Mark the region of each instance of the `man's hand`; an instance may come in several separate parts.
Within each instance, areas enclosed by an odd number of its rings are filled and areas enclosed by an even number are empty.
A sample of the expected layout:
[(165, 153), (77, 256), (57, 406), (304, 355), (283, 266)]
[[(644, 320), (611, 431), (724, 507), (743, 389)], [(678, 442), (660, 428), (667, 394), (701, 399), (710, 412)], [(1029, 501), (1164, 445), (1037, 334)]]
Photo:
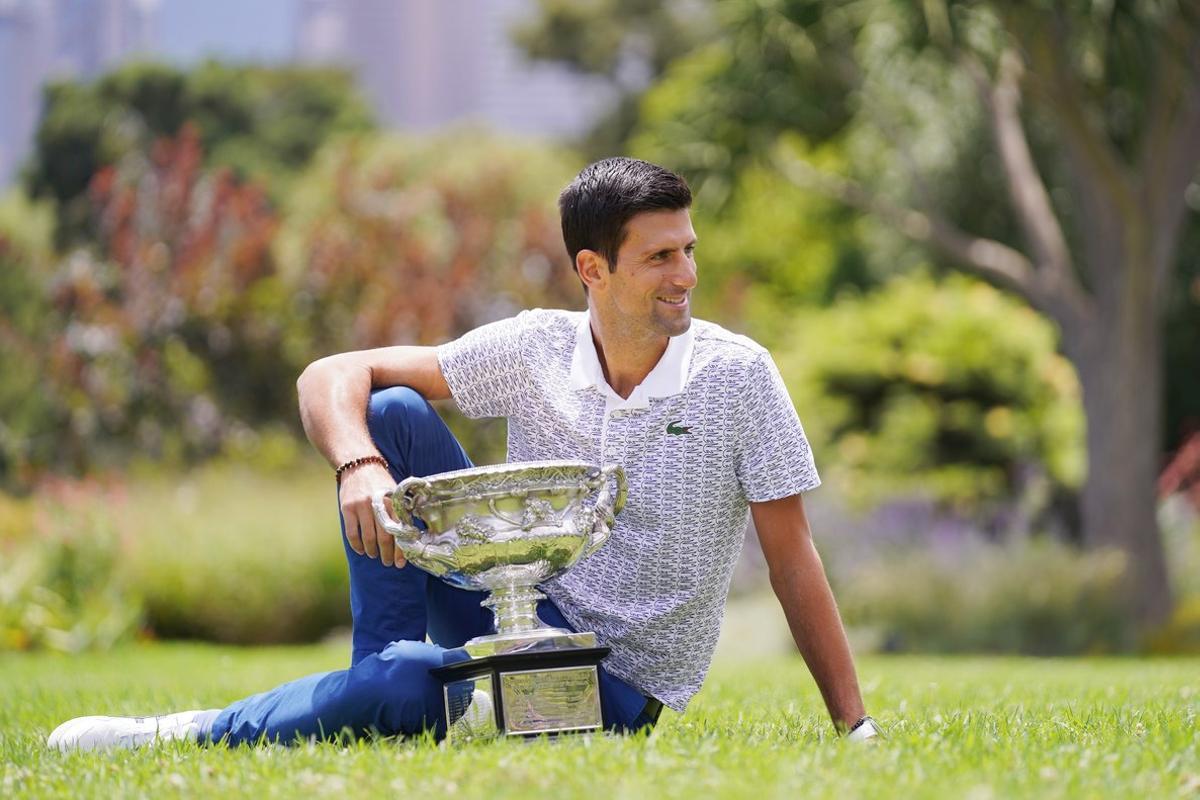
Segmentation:
[(819, 556), (813, 544), (801, 496), (794, 495), (776, 500), (751, 504), (753, 518), (763, 552), (769, 568), (771, 584), (786, 616), (795, 641), (819, 688), (835, 726), (844, 730), (866, 715), (852, 657), (839, 614)]
[(358, 554), (380, 559), (385, 566), (403, 567), (406, 563), (392, 536), (377, 522), (372, 505), (372, 497), (380, 492), (394, 488), (397, 484), (385, 468), (378, 464), (367, 464), (347, 472), (343, 477), (339, 491), (341, 511), (346, 537), (351, 549)]
[[(450, 390), (441, 371), (435, 348), (398, 346), (329, 356), (309, 364), (297, 381), (301, 421), (309, 440), (334, 468), (349, 461), (378, 451), (367, 429), (366, 416), (371, 389), (387, 386), (409, 386), (428, 400), (450, 398)], [(364, 463), (344, 473), (339, 488), (341, 510), (347, 541), (356, 553), (381, 558), (385, 565), (403, 567), (406, 561), (395, 547), (394, 538), (377, 524), (371, 504), (372, 495), (397, 485), (383, 466)]]

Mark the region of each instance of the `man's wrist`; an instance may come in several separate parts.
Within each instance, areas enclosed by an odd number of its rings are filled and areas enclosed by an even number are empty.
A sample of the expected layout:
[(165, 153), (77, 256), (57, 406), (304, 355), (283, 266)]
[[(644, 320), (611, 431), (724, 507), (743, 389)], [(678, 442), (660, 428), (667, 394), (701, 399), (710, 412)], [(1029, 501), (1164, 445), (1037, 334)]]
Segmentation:
[(335, 479), (339, 486), (345, 474), (369, 464), (375, 464), (385, 469), (389, 469), (388, 463), (384, 457), (378, 454), (369, 454), (360, 457), (349, 459), (339, 464), (335, 469)]

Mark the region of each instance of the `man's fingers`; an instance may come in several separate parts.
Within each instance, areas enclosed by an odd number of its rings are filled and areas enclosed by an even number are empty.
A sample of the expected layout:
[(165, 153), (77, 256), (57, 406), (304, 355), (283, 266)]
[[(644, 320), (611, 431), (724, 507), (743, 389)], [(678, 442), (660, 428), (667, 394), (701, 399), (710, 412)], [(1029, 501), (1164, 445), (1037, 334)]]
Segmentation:
[(365, 552), (359, 528), (357, 517), (347, 508), (343, 506), (342, 513), (343, 524), (346, 538), (350, 547), (356, 554), (363, 555)]
[(378, 538), (376, 533), (374, 516), (369, 507), (365, 510), (360, 507), (357, 516), (357, 521), (361, 530), (363, 543), (367, 555), (371, 558), (377, 558), (379, 555), (379, 549)]
[(402, 553), (396, 545), (394, 537), (376, 521), (373, 509), (368, 501), (352, 501), (342, 508), (347, 540), (354, 553), (380, 559), (385, 566), (403, 568), (406, 563)]
[(393, 556), (395, 549), (395, 542), (393, 537), (385, 530), (381, 526), (376, 526), (376, 530), (371, 531), (377, 537), (378, 547), (382, 563), (386, 566), (393, 566)]

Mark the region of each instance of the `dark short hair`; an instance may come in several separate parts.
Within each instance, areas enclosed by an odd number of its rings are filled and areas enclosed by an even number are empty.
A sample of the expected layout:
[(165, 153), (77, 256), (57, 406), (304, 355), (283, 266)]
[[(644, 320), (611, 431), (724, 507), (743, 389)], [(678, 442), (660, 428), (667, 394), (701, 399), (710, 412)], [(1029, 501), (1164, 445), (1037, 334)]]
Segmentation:
[(626, 234), (626, 223), (640, 212), (688, 209), (692, 201), (691, 191), (683, 178), (660, 166), (641, 160), (624, 157), (613, 157), (593, 163), (584, 168), (560, 194), (559, 206), (563, 238), (574, 268), (579, 250), (587, 249), (595, 251), (607, 260), (610, 271), (615, 271), (618, 253)]

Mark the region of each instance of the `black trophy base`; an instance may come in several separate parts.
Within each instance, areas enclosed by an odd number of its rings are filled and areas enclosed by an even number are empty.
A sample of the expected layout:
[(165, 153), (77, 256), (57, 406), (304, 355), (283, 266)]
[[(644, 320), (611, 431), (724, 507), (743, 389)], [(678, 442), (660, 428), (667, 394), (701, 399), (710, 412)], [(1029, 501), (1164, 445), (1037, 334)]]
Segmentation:
[(611, 652), (607, 646), (498, 654), (464, 661), (430, 670), (431, 674), (443, 682), (448, 739), (452, 744), (475, 739), (502, 736), (523, 738), (594, 732), (602, 727), (598, 672), (598, 664)]

